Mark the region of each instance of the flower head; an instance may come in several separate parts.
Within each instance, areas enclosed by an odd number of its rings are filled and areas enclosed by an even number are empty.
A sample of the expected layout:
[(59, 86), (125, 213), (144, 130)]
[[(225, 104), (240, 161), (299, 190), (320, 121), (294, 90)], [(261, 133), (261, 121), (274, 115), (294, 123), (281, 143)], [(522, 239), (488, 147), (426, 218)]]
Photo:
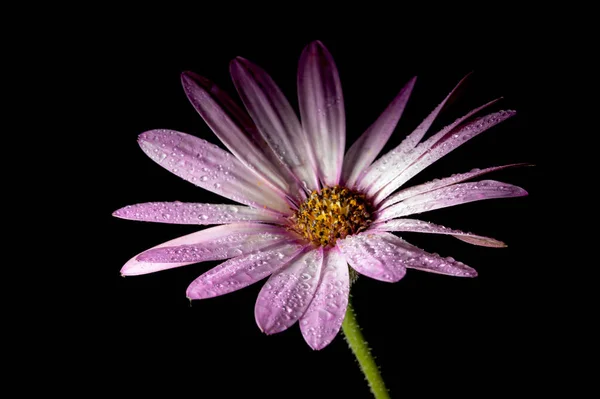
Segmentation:
[(491, 180), (466, 182), (487, 173), (516, 165), (509, 165), (479, 169), (407, 188), (402, 187), (416, 174), (468, 140), (513, 115), (514, 111), (501, 111), (478, 117), (478, 113), (496, 101), (484, 104), (424, 140), (425, 134), (462, 82), (395, 148), (377, 159), (403, 112), (415, 82), (412, 78), (379, 117), (346, 152), (345, 113), (341, 86), (336, 66), (328, 50), (317, 40), (303, 50), (298, 69), (298, 92), (301, 120), (275, 83), (264, 70), (242, 58), (233, 59), (229, 70), (246, 110), (241, 109), (228, 95), (207, 79), (190, 72), (182, 73), (182, 85), (191, 103), (229, 151), (190, 135), (172, 130), (152, 130), (139, 135), (139, 145), (154, 161), (185, 180), (243, 205), (161, 202), (137, 204), (118, 209), (113, 215), (126, 219), (178, 224), (219, 225), (161, 244), (132, 258), (121, 270), (123, 275), (144, 274), (210, 260), (227, 260), (194, 280), (187, 289), (189, 299), (203, 299), (228, 293), (269, 277), (259, 294), (255, 309), (257, 325), (268, 334), (283, 331), (299, 321), (303, 336), (313, 349), (322, 349), (337, 335), (345, 315), (350, 287), (350, 271), (386, 282), (398, 282), (409, 268), (456, 276), (475, 277), (476, 270), (456, 260), (425, 252), (391, 233), (404, 231), (451, 235), (470, 244), (492, 247), (504, 247), (501, 241), (406, 217), (419, 213), (484, 199), (516, 197), (528, 194), (519, 187)]

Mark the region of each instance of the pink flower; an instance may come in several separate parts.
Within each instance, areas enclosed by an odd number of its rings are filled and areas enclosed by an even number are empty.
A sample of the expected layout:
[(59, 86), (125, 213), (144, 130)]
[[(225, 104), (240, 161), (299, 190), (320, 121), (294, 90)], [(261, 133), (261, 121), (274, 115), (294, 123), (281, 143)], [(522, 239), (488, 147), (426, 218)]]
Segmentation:
[(456, 260), (425, 252), (391, 233), (404, 231), (450, 235), (469, 244), (503, 248), (503, 243), (494, 239), (452, 229), (407, 217), (414, 214), (484, 199), (516, 197), (528, 194), (519, 187), (491, 180), (467, 182), (486, 173), (513, 166), (509, 165), (479, 169), (407, 188), (402, 188), (413, 176), (468, 140), (513, 115), (515, 111), (499, 111), (478, 118), (474, 115), (495, 102), (484, 104), (423, 141), (424, 136), (462, 81), (400, 145), (376, 160), (402, 114), (415, 82), (412, 78), (381, 115), (345, 153), (345, 114), (341, 85), (333, 58), (319, 41), (307, 45), (300, 58), (298, 76), (299, 119), (279, 88), (261, 68), (242, 58), (233, 59), (230, 69), (234, 83), (247, 111), (240, 109), (231, 98), (210, 81), (191, 72), (182, 73), (183, 87), (193, 106), (227, 148), (229, 152), (194, 136), (172, 130), (152, 130), (139, 135), (139, 143), (143, 151), (157, 163), (185, 180), (244, 205), (159, 202), (133, 205), (117, 210), (113, 215), (125, 219), (178, 224), (219, 225), (161, 244), (132, 258), (121, 270), (123, 275), (139, 275), (210, 260), (228, 260), (194, 280), (187, 289), (189, 299), (204, 299), (232, 292), (268, 277), (257, 299), (255, 313), (257, 324), (267, 335), (283, 331), (299, 321), (303, 337), (314, 350), (324, 348), (337, 335), (345, 315), (351, 281), (356, 273), (386, 282), (400, 281), (408, 268), (463, 277), (476, 277), (476, 270)]

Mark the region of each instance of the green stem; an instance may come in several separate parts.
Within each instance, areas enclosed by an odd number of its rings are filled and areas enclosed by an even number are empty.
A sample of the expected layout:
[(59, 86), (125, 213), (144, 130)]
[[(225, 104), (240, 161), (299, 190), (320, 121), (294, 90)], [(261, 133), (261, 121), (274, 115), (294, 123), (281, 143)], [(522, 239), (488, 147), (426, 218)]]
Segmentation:
[(349, 301), (344, 321), (342, 327), (347, 343), (357, 359), (360, 367), (367, 380), (371, 391), (376, 399), (389, 399), (390, 397), (375, 361), (362, 334), (359, 326), (357, 322), (354, 310), (350, 301)]

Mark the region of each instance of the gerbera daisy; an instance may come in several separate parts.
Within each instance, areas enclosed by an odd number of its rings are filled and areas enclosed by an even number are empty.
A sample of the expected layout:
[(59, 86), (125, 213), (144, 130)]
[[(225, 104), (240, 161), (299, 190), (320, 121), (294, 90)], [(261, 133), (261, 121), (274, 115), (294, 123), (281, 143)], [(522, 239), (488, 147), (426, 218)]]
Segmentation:
[(473, 137), (514, 115), (514, 111), (501, 111), (478, 117), (478, 113), (495, 102), (485, 103), (423, 141), (425, 134), (462, 82), (395, 148), (376, 160), (396, 126), (415, 84), (415, 77), (408, 82), (381, 115), (346, 152), (345, 112), (341, 86), (334, 60), (322, 43), (315, 41), (305, 48), (299, 61), (298, 80), (299, 118), (279, 88), (264, 70), (243, 58), (235, 58), (229, 65), (233, 81), (246, 109), (242, 109), (228, 95), (207, 79), (190, 72), (182, 73), (183, 88), (190, 102), (229, 151), (194, 136), (171, 130), (153, 130), (141, 134), (138, 139), (142, 150), (157, 163), (183, 179), (243, 205), (167, 202), (154, 202), (127, 206), (114, 212), (115, 216), (126, 219), (177, 224), (217, 225), (154, 247), (134, 257), (122, 267), (121, 273), (126, 276), (144, 274), (210, 260), (228, 260), (194, 280), (187, 289), (189, 299), (204, 299), (229, 293), (268, 277), (257, 299), (255, 313), (258, 327), (267, 334), (281, 332), (298, 322), (308, 346), (318, 350), (329, 344), (338, 333), (346, 314), (351, 283), (359, 274), (387, 282), (400, 281), (408, 268), (462, 277), (476, 277), (476, 270), (456, 260), (429, 253), (410, 244), (391, 232), (416, 232), (451, 235), (470, 244), (503, 248), (503, 243), (495, 239), (452, 229), (408, 217), (414, 214), (484, 199), (526, 196), (526, 191), (516, 186), (491, 180), (465, 182), (490, 172), (513, 166), (509, 165), (478, 169), (407, 188), (402, 187), (416, 174)]

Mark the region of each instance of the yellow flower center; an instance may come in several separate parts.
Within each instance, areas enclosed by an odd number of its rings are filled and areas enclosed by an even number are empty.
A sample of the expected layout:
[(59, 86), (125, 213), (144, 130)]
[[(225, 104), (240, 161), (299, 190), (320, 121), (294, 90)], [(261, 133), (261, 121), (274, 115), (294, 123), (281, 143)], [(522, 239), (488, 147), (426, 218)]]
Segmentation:
[(371, 222), (371, 207), (364, 194), (356, 193), (342, 186), (324, 187), (320, 192), (314, 190), (291, 218), (292, 224), (292, 229), (303, 236), (308, 240), (324, 247), (335, 245), (336, 240), (359, 232), (367, 228)]

